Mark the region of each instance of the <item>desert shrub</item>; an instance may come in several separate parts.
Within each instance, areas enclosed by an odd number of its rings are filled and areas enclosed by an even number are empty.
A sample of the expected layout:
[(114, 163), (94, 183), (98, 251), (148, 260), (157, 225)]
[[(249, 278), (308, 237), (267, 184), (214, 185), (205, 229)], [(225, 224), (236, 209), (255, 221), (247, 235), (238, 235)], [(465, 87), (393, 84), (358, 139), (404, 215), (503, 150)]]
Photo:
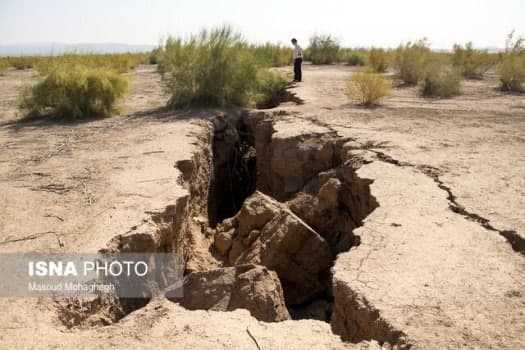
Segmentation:
[(269, 43), (266, 43), (262, 45), (252, 45), (251, 48), (253, 51), (258, 64), (265, 66), (278, 67), (289, 65), (293, 63), (293, 49), (284, 47), (281, 45)]
[(525, 83), (525, 56), (513, 55), (506, 55), (503, 59), (498, 68), (498, 73), (500, 80), (500, 87), (502, 91), (524, 92), (523, 84)]
[(497, 70), (499, 77), (501, 90), (505, 91), (524, 92), (523, 84), (525, 83), (525, 51), (524, 38), (520, 38), (514, 41), (513, 38), (513, 33), (511, 33), (508, 38), (506, 50), (502, 56), (501, 61)]
[(253, 53), (239, 34), (234, 33), (231, 27), (224, 26), (211, 30), (203, 30), (199, 35), (195, 35), (186, 41), (179, 38), (169, 38), (164, 46), (165, 53), (159, 63), (159, 70), (166, 85), (167, 91), (171, 94), (170, 105), (174, 107), (182, 107), (196, 105), (214, 106), (237, 105), (247, 105), (256, 92), (258, 67)]
[(105, 63), (95, 66), (107, 67), (116, 70), (121, 73), (124, 73), (136, 68), (139, 64), (145, 61), (143, 54), (139, 54), (123, 53), (125, 54), (102, 55), (101, 59)]
[(308, 59), (311, 60), (312, 64), (320, 65), (321, 64), (329, 64), (337, 62), (339, 53), (340, 47), (338, 40), (329, 35), (314, 35), (310, 40), (308, 54)]
[(135, 68), (138, 64), (147, 62), (148, 55), (144, 53), (130, 53), (108, 54), (96, 54), (71, 52), (53, 56), (27, 56), (11, 57), (5, 58), (10, 66), (20, 70), (34, 68), (42, 75), (46, 75), (58, 67), (65, 65), (80, 65), (92, 68), (106, 68), (123, 73)]
[(90, 55), (81, 55), (79, 63), (84, 64), (82, 58), (88, 59), (93, 58), (93, 60), (89, 66), (94, 67), (100, 67), (115, 70), (121, 73), (124, 73), (134, 69), (141, 63), (147, 63), (149, 58), (146, 53), (123, 53), (119, 54), (112, 54)]
[(362, 66), (366, 65), (366, 57), (367, 55), (365, 50), (361, 49), (352, 49), (346, 48), (340, 50), (340, 53), (338, 58), (338, 62), (343, 62), (351, 66)]
[(382, 99), (386, 96), (388, 96), (391, 90), (391, 82), (382, 75), (368, 71), (360, 71), (354, 73), (346, 83), (345, 90), (345, 94), (355, 102), (367, 106), (371, 106), (379, 104)]
[(346, 62), (352, 52), (352, 49), (348, 48), (343, 48), (341, 47), (338, 52), (337, 58), (336, 61), (339, 62)]
[(452, 63), (461, 73), (465, 78), (482, 78), (485, 73), (495, 64), (494, 58), (487, 51), (475, 50), (470, 41), (464, 47), (458, 44), (454, 45), (454, 51), (452, 57)]
[(29, 69), (34, 67), (35, 63), (38, 59), (38, 58), (31, 56), (20, 56), (18, 57), (10, 57), (9, 60), (9, 65), (19, 70)]
[(366, 60), (364, 56), (358, 53), (354, 53), (350, 55), (346, 61), (347, 64), (351, 66), (362, 66), (366, 65)]
[(384, 49), (376, 48), (372, 48), (368, 53), (368, 65), (374, 72), (378, 73), (382, 73), (386, 71), (388, 67), (388, 59), (386, 51)]
[(124, 96), (128, 85), (127, 80), (116, 71), (105, 68), (89, 68), (79, 65), (64, 65), (53, 70), (45, 76), (41, 76), (40, 80), (37, 84), (25, 91), (21, 103), (21, 108), (27, 111), (29, 116), (42, 116), (47, 115), (74, 119), (95, 116), (108, 116), (116, 111), (115, 106), (118, 99)]
[(311, 51), (309, 47), (305, 48), (303, 48), (303, 60), (307, 61), (311, 61)]
[(273, 71), (269, 71), (268, 66), (277, 63), (279, 56), (292, 57), (283, 48), (269, 44), (257, 53), (255, 48), (247, 44), (241, 36), (228, 26), (224, 26), (209, 30), (203, 30), (197, 35), (193, 35), (187, 40), (171, 37), (166, 40), (158, 64), (158, 69), (165, 84), (167, 92), (171, 94), (169, 105), (176, 108), (194, 106), (251, 106), (274, 101), (284, 90), (287, 78), (280, 73)]
[(254, 98), (255, 105), (259, 108), (273, 108), (286, 98), (287, 93), (286, 88), (288, 84), (288, 79), (282, 73), (266, 69), (259, 69), (257, 77), (257, 89)]
[(437, 58), (433, 57), (427, 61), (421, 78), (419, 83), (420, 95), (428, 97), (441, 97), (445, 98), (460, 94), (460, 90), (461, 76), (460, 72), (446, 65)]
[(162, 48), (163, 47), (156, 47), (150, 52), (148, 60), (149, 62), (149, 64), (157, 64), (159, 61), (163, 51)]
[(124, 73), (134, 69), (137, 65), (146, 61), (147, 55), (143, 53), (102, 54), (90, 54), (67, 53), (55, 56), (41, 56), (36, 59), (33, 59), (33, 67), (42, 75), (46, 75), (58, 68), (69, 65), (78, 65), (90, 68), (104, 68), (116, 71), (120, 73)]
[(0, 58), (0, 76), (4, 74), (5, 70), (9, 67), (9, 62), (6, 60), (8, 59)]
[(393, 53), (392, 58), (392, 65), (397, 78), (401, 80), (406, 84), (417, 84), (424, 70), (426, 60), (430, 54), (430, 50), (426, 40), (423, 39), (413, 43), (411, 41), (404, 45), (400, 45)]

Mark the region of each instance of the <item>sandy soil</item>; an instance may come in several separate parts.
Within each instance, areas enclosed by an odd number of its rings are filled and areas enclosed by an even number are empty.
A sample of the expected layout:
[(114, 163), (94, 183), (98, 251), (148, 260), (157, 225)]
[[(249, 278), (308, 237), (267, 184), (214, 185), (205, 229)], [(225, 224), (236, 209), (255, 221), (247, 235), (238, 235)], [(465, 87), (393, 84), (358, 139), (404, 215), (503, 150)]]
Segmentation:
[[(155, 301), (112, 326), (83, 330), (68, 330), (58, 321), (54, 301), (1, 299), (3, 332), (0, 341), (1, 348), (121, 348), (140, 347), (225, 348), (380, 348), (374, 340), (426, 348), (523, 348), (525, 344), (525, 260), (517, 245), (514, 250), (504, 235), (511, 230), (515, 236), (525, 238), (525, 97), (497, 92), (495, 78), (463, 82), (463, 96), (445, 100), (421, 99), (414, 88), (395, 89), (383, 106), (370, 110), (350, 105), (343, 92), (343, 83), (353, 69), (341, 66), (315, 67), (305, 65), (304, 82), (292, 89), (305, 103), (301, 105), (286, 103), (277, 108), (288, 113), (274, 128), (283, 135), (329, 130), (355, 140), (356, 148), (368, 162), (358, 170), (360, 176), (374, 181), (370, 189), (380, 205), (357, 231), (362, 244), (339, 256), (333, 269), (335, 293), (340, 303), (338, 331), (349, 344), (332, 333), (327, 323), (308, 320), (269, 324), (255, 320), (245, 310), (228, 313), (185, 310), (165, 300)], [(173, 166), (178, 161), (192, 158), (197, 136), (203, 129), (203, 121), (215, 115), (217, 111), (167, 112), (160, 110), (166, 101), (153, 66), (141, 66), (131, 76), (130, 96), (121, 105), (122, 117), (75, 123), (15, 122), (17, 91), (34, 80), (30, 71), (9, 71), (0, 80), (0, 166), (0, 252), (45, 251), (97, 251), (116, 235), (152, 227), (151, 217), (187, 193), (177, 180), (181, 173)], [(376, 330), (386, 326), (395, 337), (385, 339)], [(356, 331), (356, 323), (366, 328)]]
[(343, 92), (344, 81), (353, 69), (334, 65), (328, 68), (307, 67), (307, 81), (295, 90), (307, 103), (302, 106), (292, 108), (305, 116), (327, 123), (342, 135), (351, 137), (364, 143), (369, 142), (381, 145), (381, 150), (392, 158), (418, 166), (429, 166), (439, 169), (440, 179), (457, 197), (457, 202), (468, 210), (485, 218), (499, 230), (514, 230), (525, 238), (525, 178), (521, 175), (525, 166), (525, 159), (522, 155), (525, 151), (525, 97), (521, 95), (509, 95), (497, 91), (498, 81), (493, 75), (482, 81), (462, 81), (463, 95), (449, 99), (426, 99), (417, 96), (417, 87), (393, 89), (393, 95), (385, 100), (383, 106), (369, 110), (350, 105)]
[[(492, 77), (484, 81), (464, 81), (462, 96), (445, 100), (419, 98), (415, 88), (396, 89), (381, 107), (368, 110), (348, 104), (342, 90), (344, 80), (350, 73), (346, 67), (315, 68), (306, 67), (306, 82), (295, 89), (305, 101), (305, 105), (288, 107), (298, 113), (297, 117), (316, 121), (362, 145), (373, 162), (358, 170), (361, 177), (373, 179), (372, 190), (380, 205), (367, 219), (365, 225), (355, 232), (362, 237), (361, 245), (344, 254), (340, 254), (334, 267), (335, 281), (342, 293), (361, 300), (348, 300), (348, 308), (367, 305), (365, 309), (377, 311), (383, 321), (409, 338), (409, 343), (425, 348), (518, 348), (524, 346), (525, 318), (524, 249), (522, 240), (525, 235), (525, 178), (521, 175), (525, 169), (525, 99), (523, 95), (507, 95), (496, 91), (497, 81)], [(504, 236), (509, 230), (516, 236), (515, 252)]]

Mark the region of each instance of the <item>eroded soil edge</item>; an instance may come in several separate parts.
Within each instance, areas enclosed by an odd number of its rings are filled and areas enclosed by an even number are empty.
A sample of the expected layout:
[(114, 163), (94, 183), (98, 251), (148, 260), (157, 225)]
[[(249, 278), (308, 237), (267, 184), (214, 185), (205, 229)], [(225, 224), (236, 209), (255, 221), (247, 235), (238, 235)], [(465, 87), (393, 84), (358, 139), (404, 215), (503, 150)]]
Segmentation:
[[(360, 244), (360, 239), (353, 232), (379, 204), (369, 191), (372, 180), (358, 177), (356, 170), (367, 162), (354, 147), (351, 140), (339, 137), (335, 132), (317, 126), (298, 132), (286, 124), (286, 112), (243, 112), (239, 111), (221, 115), (202, 123), (202, 133), (197, 135), (197, 148), (191, 160), (178, 162), (177, 166), (181, 173), (180, 182), (188, 189), (188, 194), (180, 198), (161, 213), (154, 213), (148, 223), (137, 230), (116, 237), (108, 243), (107, 251), (132, 252), (179, 252), (185, 259), (184, 297), (173, 301), (190, 310), (197, 309), (228, 311), (240, 308), (246, 309), (257, 319), (268, 322), (296, 319), (313, 319), (330, 322), (334, 332), (347, 341), (376, 340), (403, 347), (408, 346), (403, 333), (389, 325), (365, 299), (353, 292), (351, 287), (332, 280), (330, 270), (338, 254)], [(112, 323), (148, 303), (147, 299), (96, 300), (59, 303), (59, 317), (68, 327), (101, 325)]]

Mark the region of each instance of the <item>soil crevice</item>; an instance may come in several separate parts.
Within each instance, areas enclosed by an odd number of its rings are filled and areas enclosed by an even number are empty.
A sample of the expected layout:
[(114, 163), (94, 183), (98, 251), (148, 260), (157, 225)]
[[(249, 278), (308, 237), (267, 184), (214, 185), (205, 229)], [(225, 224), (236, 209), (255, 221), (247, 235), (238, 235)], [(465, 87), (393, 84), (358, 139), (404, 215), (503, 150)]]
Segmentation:
[(469, 220), (477, 223), (486, 229), (490, 231), (496, 232), (500, 235), (505, 238), (515, 252), (525, 256), (525, 238), (514, 230), (500, 230), (494, 227), (490, 222), (490, 220), (476, 213), (470, 211), (463, 206), (458, 202), (457, 197), (449, 186), (446, 186), (440, 178), (440, 169), (427, 165), (418, 165), (408, 162), (397, 160), (382, 152), (374, 150), (369, 150), (376, 154), (378, 159), (381, 161), (398, 166), (405, 167), (413, 167), (432, 179), (436, 183), (439, 188), (447, 193), (447, 198), (449, 202), (449, 209), (455, 213), (463, 216)]

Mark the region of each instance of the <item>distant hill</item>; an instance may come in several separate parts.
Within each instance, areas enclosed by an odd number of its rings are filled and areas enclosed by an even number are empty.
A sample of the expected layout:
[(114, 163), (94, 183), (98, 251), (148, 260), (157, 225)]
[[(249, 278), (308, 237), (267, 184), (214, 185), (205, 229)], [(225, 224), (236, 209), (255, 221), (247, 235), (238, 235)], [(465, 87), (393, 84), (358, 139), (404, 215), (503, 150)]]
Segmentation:
[(75, 44), (55, 43), (33, 43), (29, 44), (16, 44), (0, 45), (0, 56), (40, 55), (55, 55), (69, 52), (86, 53), (114, 53), (137, 52), (143, 52), (152, 50), (155, 45), (133, 45), (118, 43), (79, 43)]

